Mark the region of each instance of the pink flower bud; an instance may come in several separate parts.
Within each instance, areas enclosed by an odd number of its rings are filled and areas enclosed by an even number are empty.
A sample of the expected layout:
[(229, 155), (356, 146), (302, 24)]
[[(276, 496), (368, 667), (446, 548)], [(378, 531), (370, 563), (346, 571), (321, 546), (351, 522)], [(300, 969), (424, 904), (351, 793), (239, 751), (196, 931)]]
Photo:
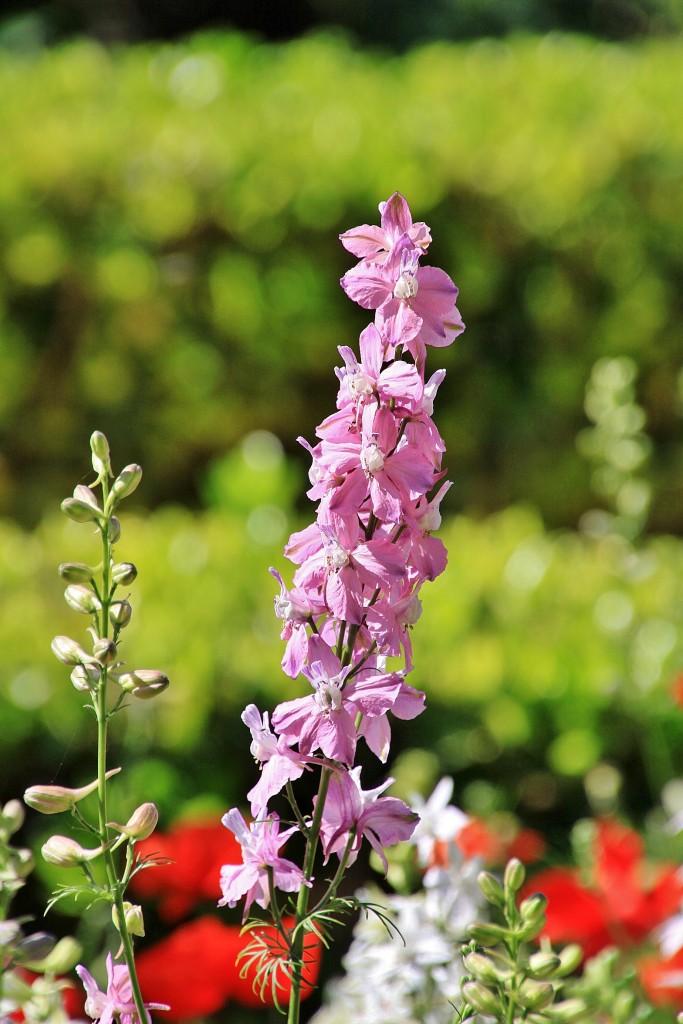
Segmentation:
[(129, 495), (138, 487), (142, 474), (142, 470), (140, 466), (136, 464), (131, 464), (123, 468), (112, 486), (110, 497), (115, 503)]
[(77, 643), (67, 636), (56, 636), (51, 643), (51, 648), (54, 654), (63, 664), (71, 666), (79, 665), (89, 660), (88, 655)]
[[(73, 809), (75, 803), (94, 792), (98, 786), (98, 779), (80, 788), (71, 788), (48, 785), (44, 786), (40, 785), (29, 787), (24, 794), (24, 802), (33, 809), (44, 814), (52, 814)], [(106, 772), (105, 779), (109, 778), (121, 771), (119, 767)]]
[(147, 839), (153, 833), (158, 821), (158, 811), (153, 803), (149, 802), (141, 805), (135, 810), (126, 824), (122, 825), (115, 822), (109, 822), (108, 825), (134, 841)]
[(72, 610), (86, 614), (93, 614), (101, 609), (101, 605), (95, 594), (82, 584), (72, 584), (66, 588), (64, 597), (67, 603)]
[(86, 849), (74, 840), (64, 836), (56, 835), (49, 838), (43, 846), (41, 850), (43, 857), (47, 862), (63, 868), (75, 867), (95, 859), (104, 851), (105, 846), (100, 846), (94, 849)]
[(143, 699), (150, 699), (164, 691), (169, 686), (169, 678), (159, 670), (151, 670), (139, 669), (132, 672), (123, 674), (118, 678), (118, 682), (122, 689), (136, 697)]

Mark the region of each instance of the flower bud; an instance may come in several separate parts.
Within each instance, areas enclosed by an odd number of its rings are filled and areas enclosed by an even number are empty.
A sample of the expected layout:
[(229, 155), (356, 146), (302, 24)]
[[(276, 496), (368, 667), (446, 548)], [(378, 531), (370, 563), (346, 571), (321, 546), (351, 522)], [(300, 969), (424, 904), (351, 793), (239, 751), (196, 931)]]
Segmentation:
[(43, 857), (47, 862), (63, 868), (76, 867), (100, 856), (106, 847), (102, 845), (94, 849), (86, 849), (74, 840), (64, 836), (56, 835), (49, 838), (42, 846), (41, 850)]
[(62, 511), (70, 518), (78, 523), (101, 522), (103, 517), (102, 511), (93, 492), (87, 487), (79, 484), (74, 490), (73, 497), (65, 499), (61, 504)]
[(73, 562), (59, 564), (58, 571), (60, 576), (67, 581), (71, 583), (79, 583), (86, 584), (90, 583), (94, 575), (93, 568), (83, 563)]
[(9, 854), (4, 869), (6, 877), (10, 875), (16, 880), (22, 879), (28, 876), (32, 871), (35, 865), (33, 854), (32, 850), (27, 848), (10, 848)]
[(119, 519), (115, 516), (111, 516), (109, 522), (109, 540), (112, 545), (116, 544), (119, 540), (121, 535), (121, 525)]
[(48, 956), (55, 946), (55, 941), (54, 937), (45, 932), (37, 932), (21, 940), (18, 945), (14, 947), (12, 959), (16, 963), (22, 964), (33, 961), (39, 961)]
[(110, 451), (108, 442), (106, 437), (101, 431), (96, 431), (91, 435), (90, 442), (93, 468), (99, 477), (107, 475), (111, 475), (110, 456)]
[(140, 466), (136, 464), (130, 464), (121, 471), (112, 486), (110, 497), (115, 503), (131, 494), (137, 487), (140, 481), (142, 474), (142, 470)]
[(109, 618), (113, 626), (120, 628), (124, 628), (130, 621), (132, 614), (132, 607), (127, 600), (112, 602), (109, 609)]
[(98, 638), (94, 640), (93, 649), (93, 655), (98, 662), (102, 665), (112, 665), (116, 659), (117, 653), (117, 647), (114, 641), (109, 638)]
[(148, 838), (153, 833), (158, 821), (158, 811), (153, 803), (148, 802), (139, 806), (134, 812), (126, 824), (122, 825), (115, 822), (109, 822), (108, 826), (115, 829), (127, 837), (136, 841)]
[(53, 653), (63, 664), (71, 666), (79, 665), (90, 660), (87, 654), (77, 643), (67, 636), (57, 636), (52, 640), (51, 647)]
[(579, 998), (570, 998), (553, 1004), (552, 1013), (553, 1020), (567, 1024), (570, 1022), (585, 1020), (588, 1008), (583, 999)]
[(92, 591), (84, 585), (78, 584), (72, 584), (67, 587), (65, 591), (65, 599), (67, 603), (72, 610), (86, 614), (94, 614), (101, 609), (101, 605), (99, 601)]
[(474, 922), (467, 926), (466, 930), (468, 935), (478, 943), (484, 946), (493, 946), (507, 938), (509, 934), (508, 929), (502, 926), (485, 922)]
[(562, 965), (559, 957), (551, 952), (543, 950), (533, 954), (529, 958), (529, 968), (534, 977), (542, 979), (554, 976), (556, 969)]
[(32, 961), (31, 967), (39, 968), (42, 973), (59, 974), (67, 974), (78, 962), (82, 953), (82, 947), (73, 937), (67, 936), (58, 941), (50, 953), (38, 962)]
[(467, 999), (472, 1008), (479, 1012), (493, 1016), (498, 1020), (502, 1019), (504, 1008), (500, 1000), (494, 993), (479, 982), (475, 981), (465, 983), (462, 987), (463, 996)]
[(100, 669), (98, 665), (91, 662), (84, 664), (75, 666), (70, 674), (70, 678), (74, 688), (81, 692), (90, 692), (96, 688), (100, 681)]
[(556, 977), (564, 977), (573, 973), (580, 965), (583, 959), (583, 951), (581, 945), (574, 943), (566, 946), (558, 955), (560, 962)]
[(525, 899), (520, 905), (519, 909), (523, 922), (529, 922), (539, 920), (545, 913), (548, 903), (548, 898), (542, 893), (538, 892)]
[[(123, 906), (124, 910), (125, 925), (129, 935), (141, 937), (145, 935), (144, 921), (143, 912), (141, 906), (132, 904), (124, 900)], [(119, 918), (117, 907), (113, 905), (112, 910), (112, 919), (115, 927), (120, 933)]]
[(0, 816), (0, 830), (8, 836), (12, 835), (21, 828), (25, 818), (25, 813), (22, 805), (19, 800), (14, 799), (7, 802), (2, 809)]
[(551, 983), (543, 981), (536, 981), (526, 978), (522, 983), (518, 990), (517, 997), (520, 1003), (527, 1009), (534, 1011), (545, 1009), (552, 1003), (554, 996), (554, 987)]
[(486, 900), (491, 904), (501, 907), (505, 907), (505, 893), (498, 879), (492, 873), (485, 871), (481, 871), (477, 877), (477, 882), (480, 889)]
[(138, 669), (133, 672), (123, 674), (119, 677), (118, 681), (123, 690), (141, 699), (151, 699), (164, 691), (169, 686), (169, 679), (165, 674), (157, 670)]
[(511, 976), (511, 971), (498, 968), (490, 958), (480, 953), (473, 952), (468, 954), (464, 958), (464, 964), (466, 971), (476, 979), (485, 983), (494, 984), (499, 984)]
[(128, 585), (134, 582), (138, 574), (137, 569), (133, 563), (128, 562), (113, 564), (112, 571), (112, 580), (117, 585)]
[(503, 883), (505, 890), (517, 893), (521, 888), (524, 882), (526, 872), (523, 864), (517, 858), (513, 858), (508, 861), (505, 869)]
[[(80, 788), (71, 788), (49, 785), (43, 786), (37, 785), (28, 788), (24, 795), (24, 802), (33, 809), (44, 814), (58, 813), (73, 809), (76, 803), (94, 792), (98, 787), (98, 779)], [(121, 771), (121, 768), (113, 768), (106, 773), (105, 780)]]

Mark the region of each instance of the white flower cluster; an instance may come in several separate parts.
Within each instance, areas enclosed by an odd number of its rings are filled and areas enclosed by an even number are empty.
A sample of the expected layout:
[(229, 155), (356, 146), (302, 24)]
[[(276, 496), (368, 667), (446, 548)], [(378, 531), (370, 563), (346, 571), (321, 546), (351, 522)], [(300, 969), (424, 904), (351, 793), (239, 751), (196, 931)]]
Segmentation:
[(388, 1024), (452, 1024), (455, 1009), (460, 1003), (460, 978), (464, 972), (460, 952), (467, 925), (484, 914), (484, 901), (476, 881), (481, 865), (476, 859), (465, 860), (455, 843), (453, 830), (446, 840), (444, 822), (458, 831), (467, 820), (464, 814), (447, 803), (452, 791), (452, 780), (442, 780), (429, 801), (415, 808), (422, 816), (414, 837), (422, 864), (430, 861), (438, 843), (442, 865), (428, 867), (423, 879), (423, 888), (411, 895), (386, 894), (372, 888), (359, 892), (358, 897), (363, 902), (381, 906), (397, 930), (393, 935), (373, 912), (362, 916), (355, 927), (352, 943), (343, 960), (345, 974), (327, 987), (325, 1004), (310, 1024)]

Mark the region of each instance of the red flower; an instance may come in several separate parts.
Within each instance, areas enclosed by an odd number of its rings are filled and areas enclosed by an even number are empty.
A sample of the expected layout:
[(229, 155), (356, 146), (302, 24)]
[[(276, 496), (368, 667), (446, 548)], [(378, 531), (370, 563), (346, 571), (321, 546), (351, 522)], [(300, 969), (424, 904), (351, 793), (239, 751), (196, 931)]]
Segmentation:
[(214, 1013), (225, 1005), (232, 993), (237, 973), (235, 960), (239, 947), (239, 928), (224, 925), (214, 917), (204, 916), (178, 927), (168, 938), (138, 954), (136, 958), (136, 967), (145, 1001), (168, 1003), (171, 1008), (163, 1017), (170, 1021), (186, 1021)]
[[(255, 992), (253, 985), (258, 967), (254, 962), (248, 966), (244, 977), (239, 977), (245, 962), (236, 958), (257, 933), (265, 939), (274, 957), (285, 958), (286, 947), (273, 926), (265, 926), (241, 935), (241, 927), (224, 925), (214, 917), (205, 916), (177, 928), (170, 937), (139, 954), (135, 960), (144, 1000), (169, 1003), (171, 1008), (165, 1016), (165, 1020), (181, 1022), (212, 1014), (222, 1008), (231, 997), (246, 1007), (274, 1006), (274, 1000), (270, 983), (264, 990), (262, 1000), (258, 986)], [(302, 999), (310, 994), (317, 980), (321, 957), (321, 941), (310, 933), (305, 939)], [(286, 1005), (291, 987), (284, 974), (278, 974), (280, 981), (277, 993), (279, 1005)], [(285, 919), (284, 924), (290, 928), (294, 921)]]
[(655, 1005), (670, 1006), (677, 1010), (683, 1009), (683, 948), (667, 960), (655, 957), (643, 959), (638, 967), (641, 982), (650, 1001)]
[(219, 882), (221, 865), (242, 863), (241, 849), (232, 834), (223, 826), (218, 818), (177, 821), (167, 833), (155, 833), (148, 839), (135, 845), (138, 855), (167, 858), (169, 862), (140, 871), (134, 876), (131, 887), (140, 899), (159, 897), (159, 915), (167, 921), (177, 921), (190, 911), (203, 899), (218, 901), (222, 895)]
[(542, 871), (525, 887), (524, 894), (541, 890), (548, 898), (547, 923), (543, 933), (553, 941), (578, 941), (588, 958), (609, 945), (628, 947), (639, 943), (659, 924), (675, 912), (683, 894), (683, 887), (676, 867), (664, 866), (651, 881), (646, 878), (642, 841), (637, 833), (613, 819), (604, 818), (597, 821), (593, 850), (594, 863), (592, 885), (582, 883), (578, 870), (560, 868)]
[(545, 843), (541, 835), (532, 829), (520, 829), (514, 824), (511, 832), (509, 822), (505, 820), (505, 828), (497, 829), (490, 824), (477, 818), (471, 818), (462, 828), (456, 838), (457, 845), (466, 857), (480, 856), (487, 864), (494, 865), (504, 864), (510, 857), (516, 857), (524, 863), (530, 863), (540, 858), (545, 851)]

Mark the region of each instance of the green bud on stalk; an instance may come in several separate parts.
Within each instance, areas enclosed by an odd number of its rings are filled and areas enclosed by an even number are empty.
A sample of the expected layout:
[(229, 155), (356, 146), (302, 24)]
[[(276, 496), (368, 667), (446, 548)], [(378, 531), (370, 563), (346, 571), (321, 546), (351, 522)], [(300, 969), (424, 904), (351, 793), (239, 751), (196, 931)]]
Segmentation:
[(579, 998), (571, 998), (555, 1003), (552, 1008), (552, 1016), (553, 1020), (567, 1024), (571, 1022), (585, 1020), (585, 1016), (588, 1010), (587, 1006), (583, 999)]
[(109, 611), (109, 618), (112, 625), (120, 629), (125, 627), (130, 621), (132, 614), (132, 608), (130, 603), (126, 600), (112, 602), (110, 606)]
[(51, 643), (51, 649), (55, 656), (64, 664), (70, 666), (80, 665), (91, 660), (80, 645), (67, 636), (56, 636)]
[(133, 583), (138, 574), (136, 566), (132, 563), (128, 562), (113, 564), (112, 571), (112, 581), (117, 585), (128, 585)]
[(115, 822), (109, 822), (107, 826), (115, 829), (122, 834), (135, 841), (146, 839), (153, 833), (158, 822), (158, 811), (153, 803), (148, 802), (139, 806), (133, 813), (126, 824), (122, 825)]
[(583, 952), (582, 947), (578, 944), (574, 943), (567, 946), (559, 953), (560, 964), (556, 974), (557, 977), (564, 977), (574, 972), (580, 965), (583, 959)]
[(136, 697), (144, 699), (149, 699), (163, 692), (169, 686), (169, 678), (159, 670), (151, 670), (139, 669), (132, 672), (123, 674), (117, 680), (122, 689)]
[(93, 468), (98, 477), (98, 480), (106, 476), (111, 476), (110, 451), (108, 442), (106, 437), (101, 431), (96, 431), (91, 435), (90, 442)]
[(500, 999), (493, 992), (478, 981), (473, 981), (465, 983), (462, 987), (463, 995), (471, 1006), (477, 1011), (485, 1014), (489, 1014), (500, 1020), (501, 1016), (505, 1011)]
[(479, 887), (487, 902), (502, 908), (505, 904), (505, 893), (498, 879), (492, 873), (485, 871), (481, 871), (477, 877), (477, 882)]
[(74, 938), (67, 936), (59, 940), (48, 955), (39, 960), (35, 959), (27, 966), (42, 973), (59, 974), (66, 974), (77, 964), (82, 954), (82, 947)]
[(119, 541), (121, 534), (121, 525), (119, 519), (115, 516), (111, 516), (109, 523), (109, 540), (112, 546)]
[[(71, 788), (49, 785), (42, 786), (38, 785), (30, 787), (25, 791), (24, 802), (33, 809), (44, 814), (52, 814), (72, 810), (76, 803), (96, 791), (98, 784), (98, 779), (91, 783), (78, 788)], [(121, 768), (109, 769), (105, 776), (105, 780), (120, 772)]]
[(73, 562), (61, 563), (58, 569), (59, 575), (68, 582), (86, 584), (90, 583), (95, 573), (94, 569), (84, 563)]
[(517, 996), (522, 1005), (527, 1009), (538, 1011), (547, 1008), (552, 1003), (554, 996), (554, 987), (551, 983), (543, 981), (537, 981), (527, 978), (522, 983), (518, 990)]
[(75, 666), (70, 675), (71, 681), (75, 689), (81, 692), (90, 692), (96, 689), (100, 681), (100, 668), (97, 663), (89, 662), (85, 664)]
[(485, 946), (492, 946), (507, 939), (509, 934), (508, 929), (502, 926), (485, 922), (474, 922), (467, 926), (467, 932), (470, 937), (478, 943)]
[(109, 502), (114, 504), (133, 493), (141, 480), (142, 470), (140, 466), (136, 464), (130, 464), (121, 471), (112, 486), (109, 498)]
[(554, 976), (557, 968), (561, 966), (561, 962), (559, 957), (551, 952), (540, 951), (529, 956), (529, 968), (534, 977), (543, 979)]
[(508, 861), (505, 870), (503, 884), (506, 891), (510, 891), (516, 893), (520, 890), (524, 882), (526, 874), (524, 866), (518, 858), (513, 858)]
[[(126, 929), (130, 935), (141, 937), (145, 935), (144, 921), (143, 912), (141, 906), (124, 901), (123, 906)], [(120, 933), (118, 908), (114, 905), (112, 908), (112, 920), (115, 927)]]
[(497, 967), (493, 961), (488, 957), (480, 953), (473, 952), (468, 954), (464, 958), (464, 964), (466, 971), (479, 981), (490, 984), (499, 984), (507, 980), (511, 977), (511, 971), (506, 969)]
[(117, 647), (114, 641), (108, 638), (97, 638), (93, 645), (93, 657), (102, 665), (110, 665), (115, 662), (117, 654)]
[(0, 834), (9, 837), (19, 830), (23, 824), (25, 817), (24, 809), (19, 800), (14, 799), (7, 802), (2, 809), (0, 813)]
[(65, 591), (65, 599), (70, 608), (75, 611), (85, 614), (96, 614), (101, 608), (101, 603), (92, 591), (85, 586), (80, 584), (72, 584), (67, 587)]
[(84, 848), (74, 840), (64, 836), (56, 835), (49, 838), (43, 845), (41, 849), (43, 857), (46, 861), (59, 867), (67, 868), (76, 867), (93, 860), (100, 856), (109, 844), (102, 845), (93, 849)]

